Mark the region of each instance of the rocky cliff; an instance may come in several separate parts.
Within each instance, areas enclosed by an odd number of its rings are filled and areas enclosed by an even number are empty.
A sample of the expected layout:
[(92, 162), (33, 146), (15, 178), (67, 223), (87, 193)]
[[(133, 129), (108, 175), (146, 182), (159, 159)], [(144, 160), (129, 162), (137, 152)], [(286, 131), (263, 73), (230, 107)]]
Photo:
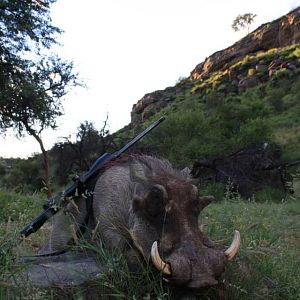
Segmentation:
[[(248, 88), (257, 85), (258, 83), (271, 77), (278, 68), (291, 70), (295, 69), (295, 64), (291, 61), (287, 62), (283, 62), (281, 58), (275, 56), (274, 59), (266, 64), (258, 61), (253, 65), (252, 74), (237, 74), (237, 69), (231, 68), (236, 64), (242, 60), (248, 55), (252, 55), (272, 49), (285, 47), (291, 45), (300, 43), (300, 6), (284, 16), (272, 22), (264, 24), (248, 35), (229, 47), (213, 54), (195, 67), (188, 79), (199, 84), (204, 83), (213, 73), (228, 70), (226, 77), (226, 81), (231, 81), (232, 85), (239, 91), (243, 91)], [(186, 85), (179, 84), (173, 87), (169, 87), (164, 90), (157, 91), (147, 94), (134, 105), (131, 114), (131, 128), (133, 128), (138, 124), (145, 121), (154, 114), (170, 104), (175, 99), (177, 94), (184, 92)]]

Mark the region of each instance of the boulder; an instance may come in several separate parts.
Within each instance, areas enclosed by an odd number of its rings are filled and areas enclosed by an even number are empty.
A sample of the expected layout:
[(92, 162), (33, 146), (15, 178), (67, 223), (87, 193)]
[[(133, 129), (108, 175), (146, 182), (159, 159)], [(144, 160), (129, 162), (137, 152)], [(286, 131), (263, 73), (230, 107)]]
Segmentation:
[(243, 92), (249, 88), (256, 86), (259, 82), (259, 81), (256, 75), (251, 75), (253, 76), (248, 76), (239, 81), (238, 86), (239, 93)]
[(98, 278), (102, 274), (104, 273), (104, 267), (99, 265), (95, 257), (86, 253), (71, 252), (67, 252), (62, 254), (53, 256), (34, 256), (21, 258), (20, 263), (24, 265), (20, 273), (15, 274), (13, 278), (13, 285), (19, 285), (26, 284), (28, 281), (35, 286), (41, 287), (64, 286), (78, 286), (92, 281)]
[(268, 66), (264, 64), (259, 64), (255, 66), (255, 70), (260, 73), (264, 73), (268, 71)]

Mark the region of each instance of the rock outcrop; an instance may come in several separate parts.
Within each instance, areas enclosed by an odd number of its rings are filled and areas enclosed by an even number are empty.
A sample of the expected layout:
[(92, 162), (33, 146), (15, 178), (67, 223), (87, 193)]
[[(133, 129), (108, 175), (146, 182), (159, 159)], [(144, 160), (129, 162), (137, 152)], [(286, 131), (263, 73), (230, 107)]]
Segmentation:
[[(300, 6), (284, 16), (272, 22), (264, 24), (233, 45), (223, 50), (217, 52), (208, 57), (201, 63), (197, 65), (190, 75), (190, 79), (202, 82), (209, 78), (213, 72), (228, 70), (228, 77), (237, 82), (238, 92), (242, 92), (248, 88), (252, 87), (259, 83), (259, 79), (255, 75), (248, 77), (243, 77), (239, 78), (239, 74), (233, 74), (235, 70), (228, 69), (247, 55), (265, 51), (275, 48), (280, 48), (291, 45), (300, 43)], [(149, 117), (168, 105), (176, 98), (177, 93), (183, 92), (179, 84), (174, 87), (169, 87), (163, 90), (147, 94), (134, 105), (131, 114), (131, 127), (133, 128), (138, 124), (148, 119)], [(282, 62), (275, 61), (270, 65), (256, 64), (254, 71), (262, 73), (267, 71), (270, 78), (278, 68), (278, 66), (282, 66)], [(283, 66), (291, 71), (293, 67), (292, 62), (290, 66)]]
[(247, 54), (254, 53), (260, 51), (266, 51), (273, 48), (279, 48), (298, 43), (300, 43), (300, 7), (297, 8), (286, 15), (272, 22), (268, 23), (262, 25), (253, 32), (249, 34), (233, 45), (221, 51), (217, 52), (205, 59), (205, 61), (196, 66), (196, 67), (191, 73), (191, 77), (194, 79), (204, 79), (212, 72), (219, 70), (223, 70), (229, 67), (238, 61)]
[(131, 114), (131, 127), (134, 128), (138, 124), (146, 120), (158, 111), (169, 104), (173, 100), (176, 93), (176, 87), (169, 87), (164, 90), (160, 90), (147, 94), (134, 105)]

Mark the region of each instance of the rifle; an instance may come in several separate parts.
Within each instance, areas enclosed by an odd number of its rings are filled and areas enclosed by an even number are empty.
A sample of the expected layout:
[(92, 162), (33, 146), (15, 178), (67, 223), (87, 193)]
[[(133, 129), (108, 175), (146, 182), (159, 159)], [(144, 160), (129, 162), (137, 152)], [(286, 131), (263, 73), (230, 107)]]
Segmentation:
[(154, 128), (160, 124), (166, 118), (161, 117), (134, 138), (122, 148), (112, 154), (108, 153), (105, 153), (100, 156), (86, 173), (81, 176), (82, 177), (77, 176), (73, 178), (74, 183), (68, 187), (62, 192), (60, 192), (49, 198), (43, 206), (44, 211), (37, 216), (32, 222), (24, 227), (20, 232), (20, 237), (26, 237), (35, 232), (51, 217), (57, 213), (61, 207), (63, 202), (67, 199), (74, 196), (78, 196), (88, 182), (88, 180), (98, 173), (105, 163), (116, 159), (119, 157), (148, 133)]

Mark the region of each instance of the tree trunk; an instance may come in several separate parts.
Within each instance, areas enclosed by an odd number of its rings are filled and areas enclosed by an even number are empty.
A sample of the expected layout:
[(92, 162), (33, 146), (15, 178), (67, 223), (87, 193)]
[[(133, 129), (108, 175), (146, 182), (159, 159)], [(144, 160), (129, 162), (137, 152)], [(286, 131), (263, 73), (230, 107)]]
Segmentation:
[(45, 149), (43, 144), (42, 139), (39, 138), (38, 142), (39, 142), (43, 157), (44, 162), (45, 174), (45, 182), (47, 190), (47, 196), (50, 197), (52, 196), (52, 192), (50, 178), (50, 171), (49, 162), (48, 153)]
[(44, 164), (45, 179), (45, 183), (47, 191), (47, 196), (50, 197), (52, 196), (52, 193), (50, 179), (50, 169), (49, 164), (48, 153), (45, 148), (43, 142), (41, 138), (37, 133), (36, 131), (26, 124), (24, 124), (28, 133), (34, 137), (36, 139), (40, 146), (40, 148), (42, 152)]

